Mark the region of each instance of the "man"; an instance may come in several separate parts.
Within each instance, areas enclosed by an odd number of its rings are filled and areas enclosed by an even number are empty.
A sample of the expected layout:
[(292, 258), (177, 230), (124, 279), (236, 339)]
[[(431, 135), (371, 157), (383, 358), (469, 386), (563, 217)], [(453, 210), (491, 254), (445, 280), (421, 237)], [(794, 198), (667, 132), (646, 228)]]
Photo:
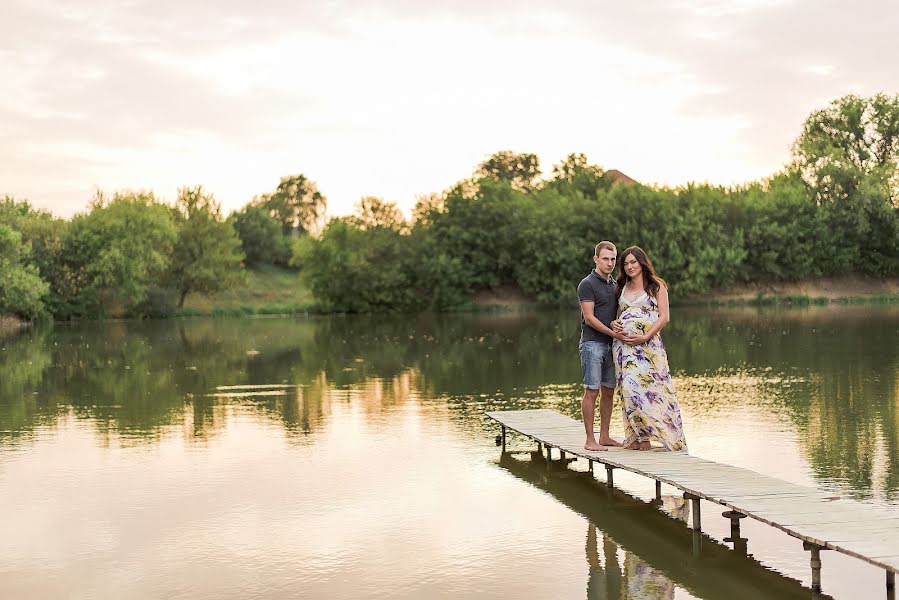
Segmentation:
[[(610, 241), (603, 241), (596, 245), (593, 258), (596, 268), (576, 287), (581, 310), (581, 335), (579, 347), (583, 378), (584, 392), (582, 403), (582, 411), (586, 434), (585, 450), (604, 451), (606, 446), (621, 446), (620, 442), (610, 438), (609, 429), (615, 384), (615, 371), (612, 350), (612, 338), (620, 339), (622, 334), (611, 330), (611, 324), (617, 314), (617, 285), (612, 276), (618, 252)], [(600, 435), (598, 443), (594, 434), (594, 415), (597, 395), (600, 395)]]

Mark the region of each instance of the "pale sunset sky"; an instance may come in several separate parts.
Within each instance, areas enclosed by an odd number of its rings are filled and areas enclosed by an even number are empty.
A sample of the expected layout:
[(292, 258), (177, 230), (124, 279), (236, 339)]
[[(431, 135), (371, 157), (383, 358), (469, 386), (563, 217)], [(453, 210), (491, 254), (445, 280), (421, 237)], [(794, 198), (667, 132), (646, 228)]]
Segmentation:
[(677, 185), (694, 180), (733, 185), (773, 174), (790, 158), (790, 148), (809, 112), (844, 94), (899, 93), (899, 1), (737, 0), (615, 2), (580, 0), (526, 3), (508, 0), (394, 0), (382, 1), (3, 0), (0, 22), (0, 195), (9, 194), (66, 217), (83, 210), (96, 190), (150, 190), (170, 202), (181, 186), (205, 185), (230, 213), (258, 194), (273, 191), (282, 175), (304, 173), (327, 195), (329, 215), (348, 214), (364, 194), (395, 201), (408, 213), (418, 194), (442, 191), (467, 175), (492, 152), (505, 149), (538, 153), (545, 174), (568, 153), (584, 152), (592, 163), (620, 170), (643, 183)]

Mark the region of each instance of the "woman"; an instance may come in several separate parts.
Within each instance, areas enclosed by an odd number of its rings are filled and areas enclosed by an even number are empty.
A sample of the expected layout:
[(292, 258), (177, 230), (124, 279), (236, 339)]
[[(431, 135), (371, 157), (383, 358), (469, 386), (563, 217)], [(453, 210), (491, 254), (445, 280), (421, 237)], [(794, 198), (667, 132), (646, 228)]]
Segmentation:
[(617, 371), (617, 384), (616, 393), (622, 405), (626, 438), (623, 443), (626, 448), (636, 450), (651, 450), (651, 439), (659, 442), (669, 451), (687, 450), (680, 411), (669, 369), (667, 355), (659, 332), (669, 321), (668, 293), (666, 283), (658, 277), (650, 260), (641, 248), (634, 246), (626, 249), (621, 256), (621, 272), (617, 283), (620, 291), (618, 317), (612, 328), (623, 334), (622, 340), (613, 340), (613, 350)]

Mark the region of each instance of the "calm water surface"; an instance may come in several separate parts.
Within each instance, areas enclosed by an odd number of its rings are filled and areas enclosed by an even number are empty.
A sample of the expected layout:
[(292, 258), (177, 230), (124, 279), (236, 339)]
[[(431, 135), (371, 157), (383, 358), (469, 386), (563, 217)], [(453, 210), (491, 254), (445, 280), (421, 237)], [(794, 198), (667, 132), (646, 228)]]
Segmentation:
[[(738, 556), (724, 540), (730, 528), (719, 507), (705, 504), (703, 553), (693, 558), (687, 507), (670, 487), (661, 507), (651, 504), (653, 482), (616, 473), (617, 492), (609, 494), (575, 462), (568, 472), (550, 471), (526, 454), (502, 458), (483, 410), (549, 407), (579, 418), (580, 376), (577, 351), (577, 313), (524, 314), (140, 322), (63, 325), (0, 339), (0, 598), (381, 598), (482, 597), (551, 598), (809, 598), (810, 572), (802, 543), (769, 527), (743, 520), (750, 557)], [(665, 336), (692, 454), (760, 471), (899, 513), (899, 307), (895, 306), (842, 306), (784, 310), (732, 309), (676, 309)], [(822, 552), (824, 591), (836, 598), (884, 598), (884, 572), (842, 555)], [(513, 437), (509, 445), (527, 451), (533, 444)], [(612, 433), (622, 434), (617, 409)]]

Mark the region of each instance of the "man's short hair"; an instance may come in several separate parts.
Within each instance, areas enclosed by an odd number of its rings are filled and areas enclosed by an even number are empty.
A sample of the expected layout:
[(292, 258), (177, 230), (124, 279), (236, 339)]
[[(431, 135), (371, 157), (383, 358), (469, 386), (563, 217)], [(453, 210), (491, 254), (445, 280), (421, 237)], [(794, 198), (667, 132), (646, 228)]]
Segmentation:
[(609, 249), (617, 254), (617, 250), (615, 246), (612, 242), (608, 241), (602, 241), (596, 245), (594, 255), (599, 257), (600, 252), (604, 249)]

